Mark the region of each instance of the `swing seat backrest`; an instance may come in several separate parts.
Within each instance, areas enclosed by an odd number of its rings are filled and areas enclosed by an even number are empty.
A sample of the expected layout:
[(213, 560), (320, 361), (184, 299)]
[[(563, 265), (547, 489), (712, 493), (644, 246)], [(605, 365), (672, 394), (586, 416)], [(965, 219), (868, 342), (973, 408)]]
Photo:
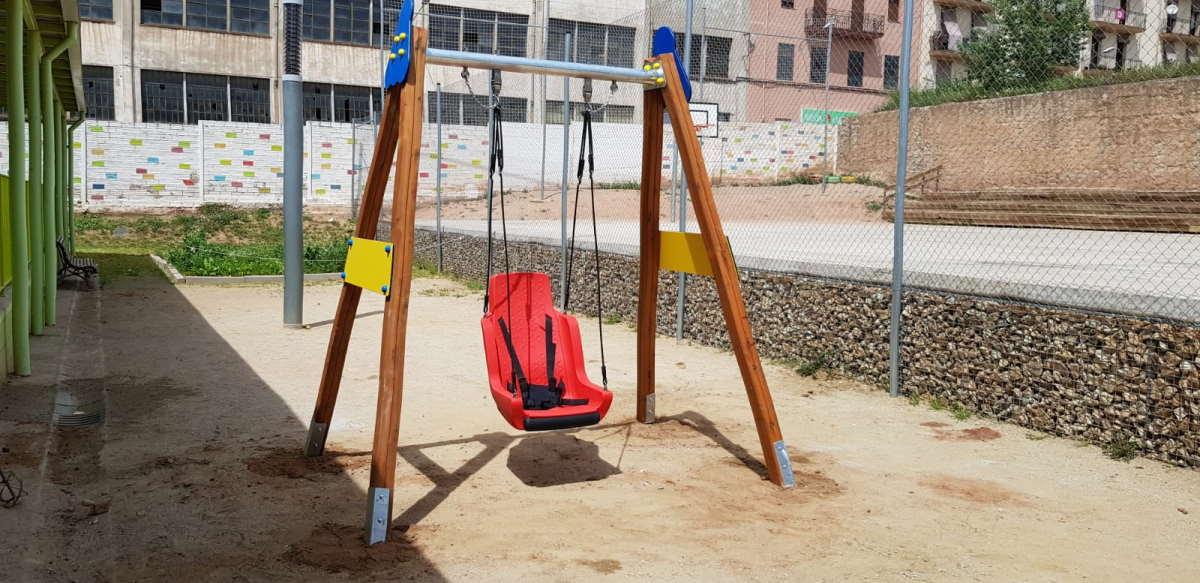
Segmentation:
[[(612, 394), (590, 381), (586, 374), (578, 324), (575, 318), (555, 310), (549, 276), (539, 273), (501, 273), (490, 279), (488, 311), (481, 321), (491, 392), (501, 413), (515, 428), (525, 430), (558, 429), (599, 423), (611, 403)], [(575, 403), (542, 410), (525, 409), (514, 373), (514, 354), (528, 383), (535, 385), (562, 385), (563, 399)], [(510, 353), (503, 329), (507, 329), (513, 348)], [(553, 371), (549, 367), (553, 355)]]

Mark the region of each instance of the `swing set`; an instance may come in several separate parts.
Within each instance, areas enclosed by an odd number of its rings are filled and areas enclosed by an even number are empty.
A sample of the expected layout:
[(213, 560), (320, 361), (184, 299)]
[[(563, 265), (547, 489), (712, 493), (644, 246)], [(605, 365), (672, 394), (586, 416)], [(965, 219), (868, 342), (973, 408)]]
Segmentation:
[[(781, 487), (794, 487), (794, 478), (772, 400), (751, 332), (734, 262), (720, 222), (700, 144), (688, 107), (691, 89), (677, 51), (673, 32), (664, 26), (654, 33), (652, 56), (638, 69), (430, 49), (427, 30), (413, 26), (413, 0), (404, 0), (395, 29), (386, 73), (384, 108), (354, 237), (349, 240), (346, 268), (305, 450), (307, 456), (323, 455), (361, 292), (366, 289), (385, 296), (378, 394), (372, 454), (366, 540), (370, 545), (386, 541), (393, 501), (413, 256), (416, 202), (426, 64), (484, 68), (492, 71), (492, 97), (499, 94), (500, 70), (640, 84), (644, 86), (637, 339), (637, 420), (643, 423), (655, 422), (655, 349), (658, 275), (661, 268), (714, 277), (730, 339), (752, 410), (769, 479)], [(490, 99), (487, 273), (482, 328), (489, 387), (500, 414), (516, 429), (524, 431), (559, 430), (599, 424), (612, 404), (604, 352), (602, 313), (598, 314), (601, 352), (601, 385), (587, 378), (578, 321), (568, 314), (581, 186), (586, 169), (591, 197), (595, 291), (598, 312), (602, 296), (593, 172), (591, 108), (585, 108), (568, 265), (561, 310), (555, 308), (548, 274), (512, 271), (509, 255), (503, 181), (504, 162), (503, 115), (497, 99)], [(659, 231), (664, 114), (668, 114), (694, 205), (700, 234)], [(374, 241), (394, 156), (395, 174), (390, 241)], [(498, 181), (504, 272), (493, 274), (493, 185)], [(585, 86), (585, 97), (590, 103), (590, 83)]]

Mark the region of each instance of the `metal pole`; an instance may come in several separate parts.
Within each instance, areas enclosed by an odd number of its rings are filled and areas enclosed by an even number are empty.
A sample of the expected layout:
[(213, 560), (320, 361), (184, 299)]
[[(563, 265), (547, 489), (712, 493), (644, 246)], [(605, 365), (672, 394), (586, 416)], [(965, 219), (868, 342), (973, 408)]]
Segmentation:
[(436, 148), (437, 156), (435, 186), (437, 269), (440, 274), (444, 268), (443, 253), (442, 208), (442, 163), (443, 152), (442, 89), (440, 81), (436, 86), (436, 133), (437, 137)]
[[(547, 74), (542, 74), (540, 78), (541, 94), (541, 121), (542, 137), (540, 191), (542, 201), (547, 200), (546, 180), (548, 125), (546, 117), (547, 112), (548, 78)], [(542, 36), (541, 57), (544, 59), (548, 58), (548, 20), (549, 0), (545, 0), (542, 6), (541, 32)]]
[[(682, 340), (684, 332), (687, 275), (681, 271), (677, 274), (676, 327), (676, 340)], [(690, 70), (691, 59), (694, 9), (694, 0), (687, 0), (685, 7), (685, 30), (684, 63), (689, 76), (694, 72)], [(678, 206), (677, 212), (679, 232), (687, 232), (687, 202), (688, 198), (686, 174), (679, 185)], [(674, 157), (677, 162), (679, 157), (678, 143), (674, 147)]]
[(541, 74), (643, 84), (651, 86), (658, 86), (663, 75), (661, 70), (646, 71), (641, 68), (630, 68), (573, 62), (569, 60), (563, 61), (466, 52), (431, 48), (426, 53), (428, 64), (458, 67), (477, 68), (517, 73)]
[(30, 267), (31, 277), (30, 303), (31, 317), (30, 328), (33, 335), (40, 335), (44, 333), (46, 315), (45, 296), (45, 271), (49, 264), (45, 255), (44, 237), (49, 236), (52, 240), (56, 225), (54, 210), (56, 203), (53, 194), (53, 144), (54, 128), (52, 118), (53, 107), (52, 94), (53, 86), (49, 78), (42, 82), (39, 63), (43, 53), (43, 46), (40, 33), (31, 30), (27, 35), (26, 70), (25, 81), (26, 87), (28, 126), (28, 155), (27, 194), (29, 209)]
[(303, 121), (300, 29), (303, 0), (283, 0), (284, 12), (284, 73), (283, 77), (284, 157), (284, 182), (283, 205), (284, 231), (284, 325), (290, 327), (301, 327), (303, 322), (303, 279), (304, 275), (303, 254)]
[(830, 101), (830, 68), (832, 48), (833, 30), (835, 18), (827, 15), (825, 27), (827, 31), (827, 43), (825, 49), (825, 62), (824, 107), (824, 147), (823, 154), (824, 170), (821, 188), (823, 194), (826, 190), (830, 172), (829, 161), (829, 128), (831, 120)]
[(899, 87), (899, 116), (895, 211), (893, 238), (892, 290), (890, 325), (890, 394), (894, 397), (900, 395), (902, 312), (902, 293), (904, 278), (904, 207), (908, 160), (910, 110), (909, 98), (914, 8), (914, 0), (904, 0), (904, 15)]
[[(570, 139), (570, 126), (572, 121), (570, 95), (570, 77), (564, 77), (562, 98), (563, 130), (560, 205), (561, 216), (560, 223), (560, 304), (565, 311), (568, 253), (568, 231), (567, 227), (569, 188), (569, 169), (571, 144)], [(571, 60), (571, 33), (566, 33), (564, 40), (564, 57), (567, 61)]]
[(12, 239), (13, 274), (12, 285), (12, 337), (16, 375), (27, 376), (31, 374), (29, 330), (30, 326), (30, 287), (28, 214), (26, 182), (25, 124), (21, 122), (26, 118), (24, 82), (24, 18), (25, 0), (8, 0), (7, 13), (7, 99), (9, 159), (9, 208), (5, 209)]

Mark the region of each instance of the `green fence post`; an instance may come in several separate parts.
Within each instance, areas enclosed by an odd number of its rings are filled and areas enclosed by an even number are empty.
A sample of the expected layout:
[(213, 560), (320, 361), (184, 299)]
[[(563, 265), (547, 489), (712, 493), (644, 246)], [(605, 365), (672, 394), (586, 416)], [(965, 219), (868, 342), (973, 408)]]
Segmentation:
[(53, 186), (47, 179), (53, 166), (44, 149), (45, 140), (51, 135), (49, 123), (50, 108), (43, 110), (44, 101), (39, 93), (45, 88), (39, 77), (39, 62), (44, 50), (40, 32), (28, 31), (27, 36), (25, 88), (27, 102), (28, 130), (28, 157), (27, 194), (29, 214), (29, 231), (31, 287), (30, 298), (31, 330), (34, 335), (43, 335), (46, 317), (44, 285), (47, 263), (43, 252), (43, 221), (48, 217), (44, 215), (46, 201), (53, 196)]
[(8, 0), (7, 47), (7, 99), (10, 191), (10, 207), (7, 215), (12, 223), (13, 255), (13, 340), (16, 374), (21, 375), (31, 375), (29, 334), (30, 318), (30, 287), (28, 224), (28, 213), (26, 193), (26, 179), (25, 124), (21, 121), (25, 119), (24, 65), (24, 22), (25, 0)]
[[(68, 200), (69, 212), (68, 216), (70, 236), (70, 251), (75, 252), (75, 223), (74, 218), (75, 212), (74, 195), (75, 191), (74, 182), (74, 171), (75, 167), (74, 158), (75, 145), (74, 144), (74, 134), (77, 128), (83, 123), (85, 119), (82, 113), (78, 113), (78, 118), (71, 122), (66, 130), (65, 140), (67, 156), (66, 165), (66, 188)], [(82, 187), (79, 191), (83, 192)]]

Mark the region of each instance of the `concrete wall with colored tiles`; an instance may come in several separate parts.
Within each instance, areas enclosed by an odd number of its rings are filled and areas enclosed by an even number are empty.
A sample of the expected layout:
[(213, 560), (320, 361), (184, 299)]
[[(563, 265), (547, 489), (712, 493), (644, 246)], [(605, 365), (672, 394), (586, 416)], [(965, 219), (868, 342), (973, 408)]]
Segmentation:
[[(282, 199), (283, 144), (281, 125), (210, 122), (193, 125), (178, 125), (88, 121), (77, 129), (72, 141), (76, 149), (74, 183), (77, 205), (89, 209), (193, 208), (207, 202), (246, 205), (279, 204)], [(722, 123), (720, 137), (703, 139), (703, 150), (712, 178), (719, 181), (770, 182), (820, 164), (824, 154), (823, 127), (814, 123)], [(310, 122), (304, 129), (305, 204), (349, 208), (362, 186), (376, 139), (369, 126)], [(440, 170), (445, 197), (481, 196), (486, 188), (489, 145), (486, 126), (443, 126), (441, 169), (436, 158), (436, 127), (426, 124), (422, 142), (419, 195), (432, 197)], [(520, 123), (505, 124), (505, 189), (532, 191), (539, 189), (544, 171), (546, 187), (555, 192), (562, 180), (563, 126)], [(595, 124), (596, 182), (637, 182), (640, 178), (642, 128), (639, 124)], [(579, 153), (581, 124), (571, 125), (568, 179), (573, 182)], [(663, 161), (664, 176), (671, 174), (673, 136), (666, 131)], [(0, 131), (0, 172), (6, 168), (5, 132)]]

